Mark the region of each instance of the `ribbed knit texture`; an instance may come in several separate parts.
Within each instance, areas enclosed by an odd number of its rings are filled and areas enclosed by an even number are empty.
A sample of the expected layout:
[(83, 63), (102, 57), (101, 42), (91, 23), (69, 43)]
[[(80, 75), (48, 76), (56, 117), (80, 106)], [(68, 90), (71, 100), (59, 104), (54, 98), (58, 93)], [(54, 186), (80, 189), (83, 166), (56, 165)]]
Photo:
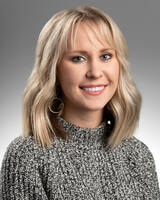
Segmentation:
[(105, 122), (95, 128), (82, 128), (68, 122), (59, 116), (58, 119), (61, 125), (71, 136), (66, 141), (60, 138), (58, 145), (53, 138), (51, 147), (42, 148), (35, 142), (33, 137), (29, 136), (24, 138), (18, 137), (12, 141), (8, 147), (3, 160), (1, 171), (0, 194), (0, 199), (3, 200), (150, 200), (156, 200), (160, 199), (160, 194), (154, 160), (153, 156), (147, 146), (135, 137), (124, 139), (120, 145), (113, 150), (103, 142), (106, 132), (107, 123)]

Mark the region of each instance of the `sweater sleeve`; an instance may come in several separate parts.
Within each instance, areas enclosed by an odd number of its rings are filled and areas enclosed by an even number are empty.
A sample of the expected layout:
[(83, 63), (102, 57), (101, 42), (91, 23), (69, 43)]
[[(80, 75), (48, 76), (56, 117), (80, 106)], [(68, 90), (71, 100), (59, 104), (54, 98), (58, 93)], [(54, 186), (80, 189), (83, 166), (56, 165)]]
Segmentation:
[(145, 196), (146, 195), (144, 199), (149, 199), (160, 200), (160, 192), (159, 187), (158, 178), (156, 170), (155, 161), (153, 156), (151, 152), (147, 146), (143, 142), (138, 139), (134, 137), (133, 138), (132, 148), (131, 157), (134, 153), (136, 155), (133, 157), (137, 158), (137, 160), (133, 160), (133, 165), (135, 162), (138, 167), (137, 170), (137, 178), (139, 177), (142, 187), (145, 192)]
[(37, 200), (41, 199), (46, 200), (48, 199), (44, 189), (42, 181), (37, 158), (37, 154), (35, 150), (33, 139), (32, 141), (30, 137), (23, 138), (20, 136), (13, 140), (8, 147), (4, 156), (2, 163), (0, 177), (0, 199), (5, 200), (28, 200), (32, 199)]

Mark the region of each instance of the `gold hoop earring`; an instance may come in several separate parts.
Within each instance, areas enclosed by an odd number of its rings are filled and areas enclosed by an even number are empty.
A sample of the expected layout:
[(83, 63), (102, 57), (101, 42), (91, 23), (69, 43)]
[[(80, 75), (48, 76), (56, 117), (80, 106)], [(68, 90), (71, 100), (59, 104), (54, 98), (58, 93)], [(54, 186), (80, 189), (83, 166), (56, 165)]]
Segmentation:
[[(49, 107), (48, 105), (50, 112), (52, 112), (54, 114), (56, 114), (61, 115), (63, 111), (64, 105), (63, 101), (59, 98), (57, 96), (56, 99), (55, 97), (51, 103), (50, 101)], [(57, 111), (54, 111), (53, 108), (50, 107), (57, 107), (58, 108)], [(58, 103), (59, 100), (61, 103)], [(52, 106), (51, 104), (52, 102)]]

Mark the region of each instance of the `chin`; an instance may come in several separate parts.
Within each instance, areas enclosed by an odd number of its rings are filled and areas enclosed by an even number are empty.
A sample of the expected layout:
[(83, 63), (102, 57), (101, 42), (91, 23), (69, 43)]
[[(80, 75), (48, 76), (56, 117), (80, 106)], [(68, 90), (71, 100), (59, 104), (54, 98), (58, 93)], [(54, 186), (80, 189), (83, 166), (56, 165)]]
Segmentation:
[(104, 109), (104, 106), (96, 106), (98, 105), (94, 106), (96, 105), (92, 106), (93, 107), (89, 106), (87, 109), (87, 110), (92, 111), (100, 111)]

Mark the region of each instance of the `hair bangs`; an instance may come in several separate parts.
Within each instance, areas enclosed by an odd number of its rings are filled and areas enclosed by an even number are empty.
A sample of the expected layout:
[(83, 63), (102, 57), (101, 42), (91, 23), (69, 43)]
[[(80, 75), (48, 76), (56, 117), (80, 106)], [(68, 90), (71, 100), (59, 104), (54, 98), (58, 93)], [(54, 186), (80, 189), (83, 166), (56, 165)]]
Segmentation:
[(96, 37), (97, 39), (102, 45), (107, 44), (107, 45), (115, 50), (116, 50), (116, 46), (112, 36), (112, 33), (109, 26), (104, 22), (101, 20), (94, 21), (92, 20), (88, 20), (78, 19), (80, 20), (76, 20), (71, 24), (70, 29), (68, 32), (67, 38), (66, 38), (64, 42), (65, 42), (64, 52), (67, 52), (69, 48), (69, 45), (73, 50), (75, 46), (75, 44), (76, 38), (79, 27), (81, 23), (82, 22), (83, 22), (89, 27)]
[(98, 20), (89, 22), (88, 24), (87, 22), (88, 25), (95, 35), (97, 39), (102, 45), (106, 44), (110, 47), (114, 49), (116, 49), (115, 43), (113, 39), (112, 32), (110, 28), (103, 20), (99, 19)]

